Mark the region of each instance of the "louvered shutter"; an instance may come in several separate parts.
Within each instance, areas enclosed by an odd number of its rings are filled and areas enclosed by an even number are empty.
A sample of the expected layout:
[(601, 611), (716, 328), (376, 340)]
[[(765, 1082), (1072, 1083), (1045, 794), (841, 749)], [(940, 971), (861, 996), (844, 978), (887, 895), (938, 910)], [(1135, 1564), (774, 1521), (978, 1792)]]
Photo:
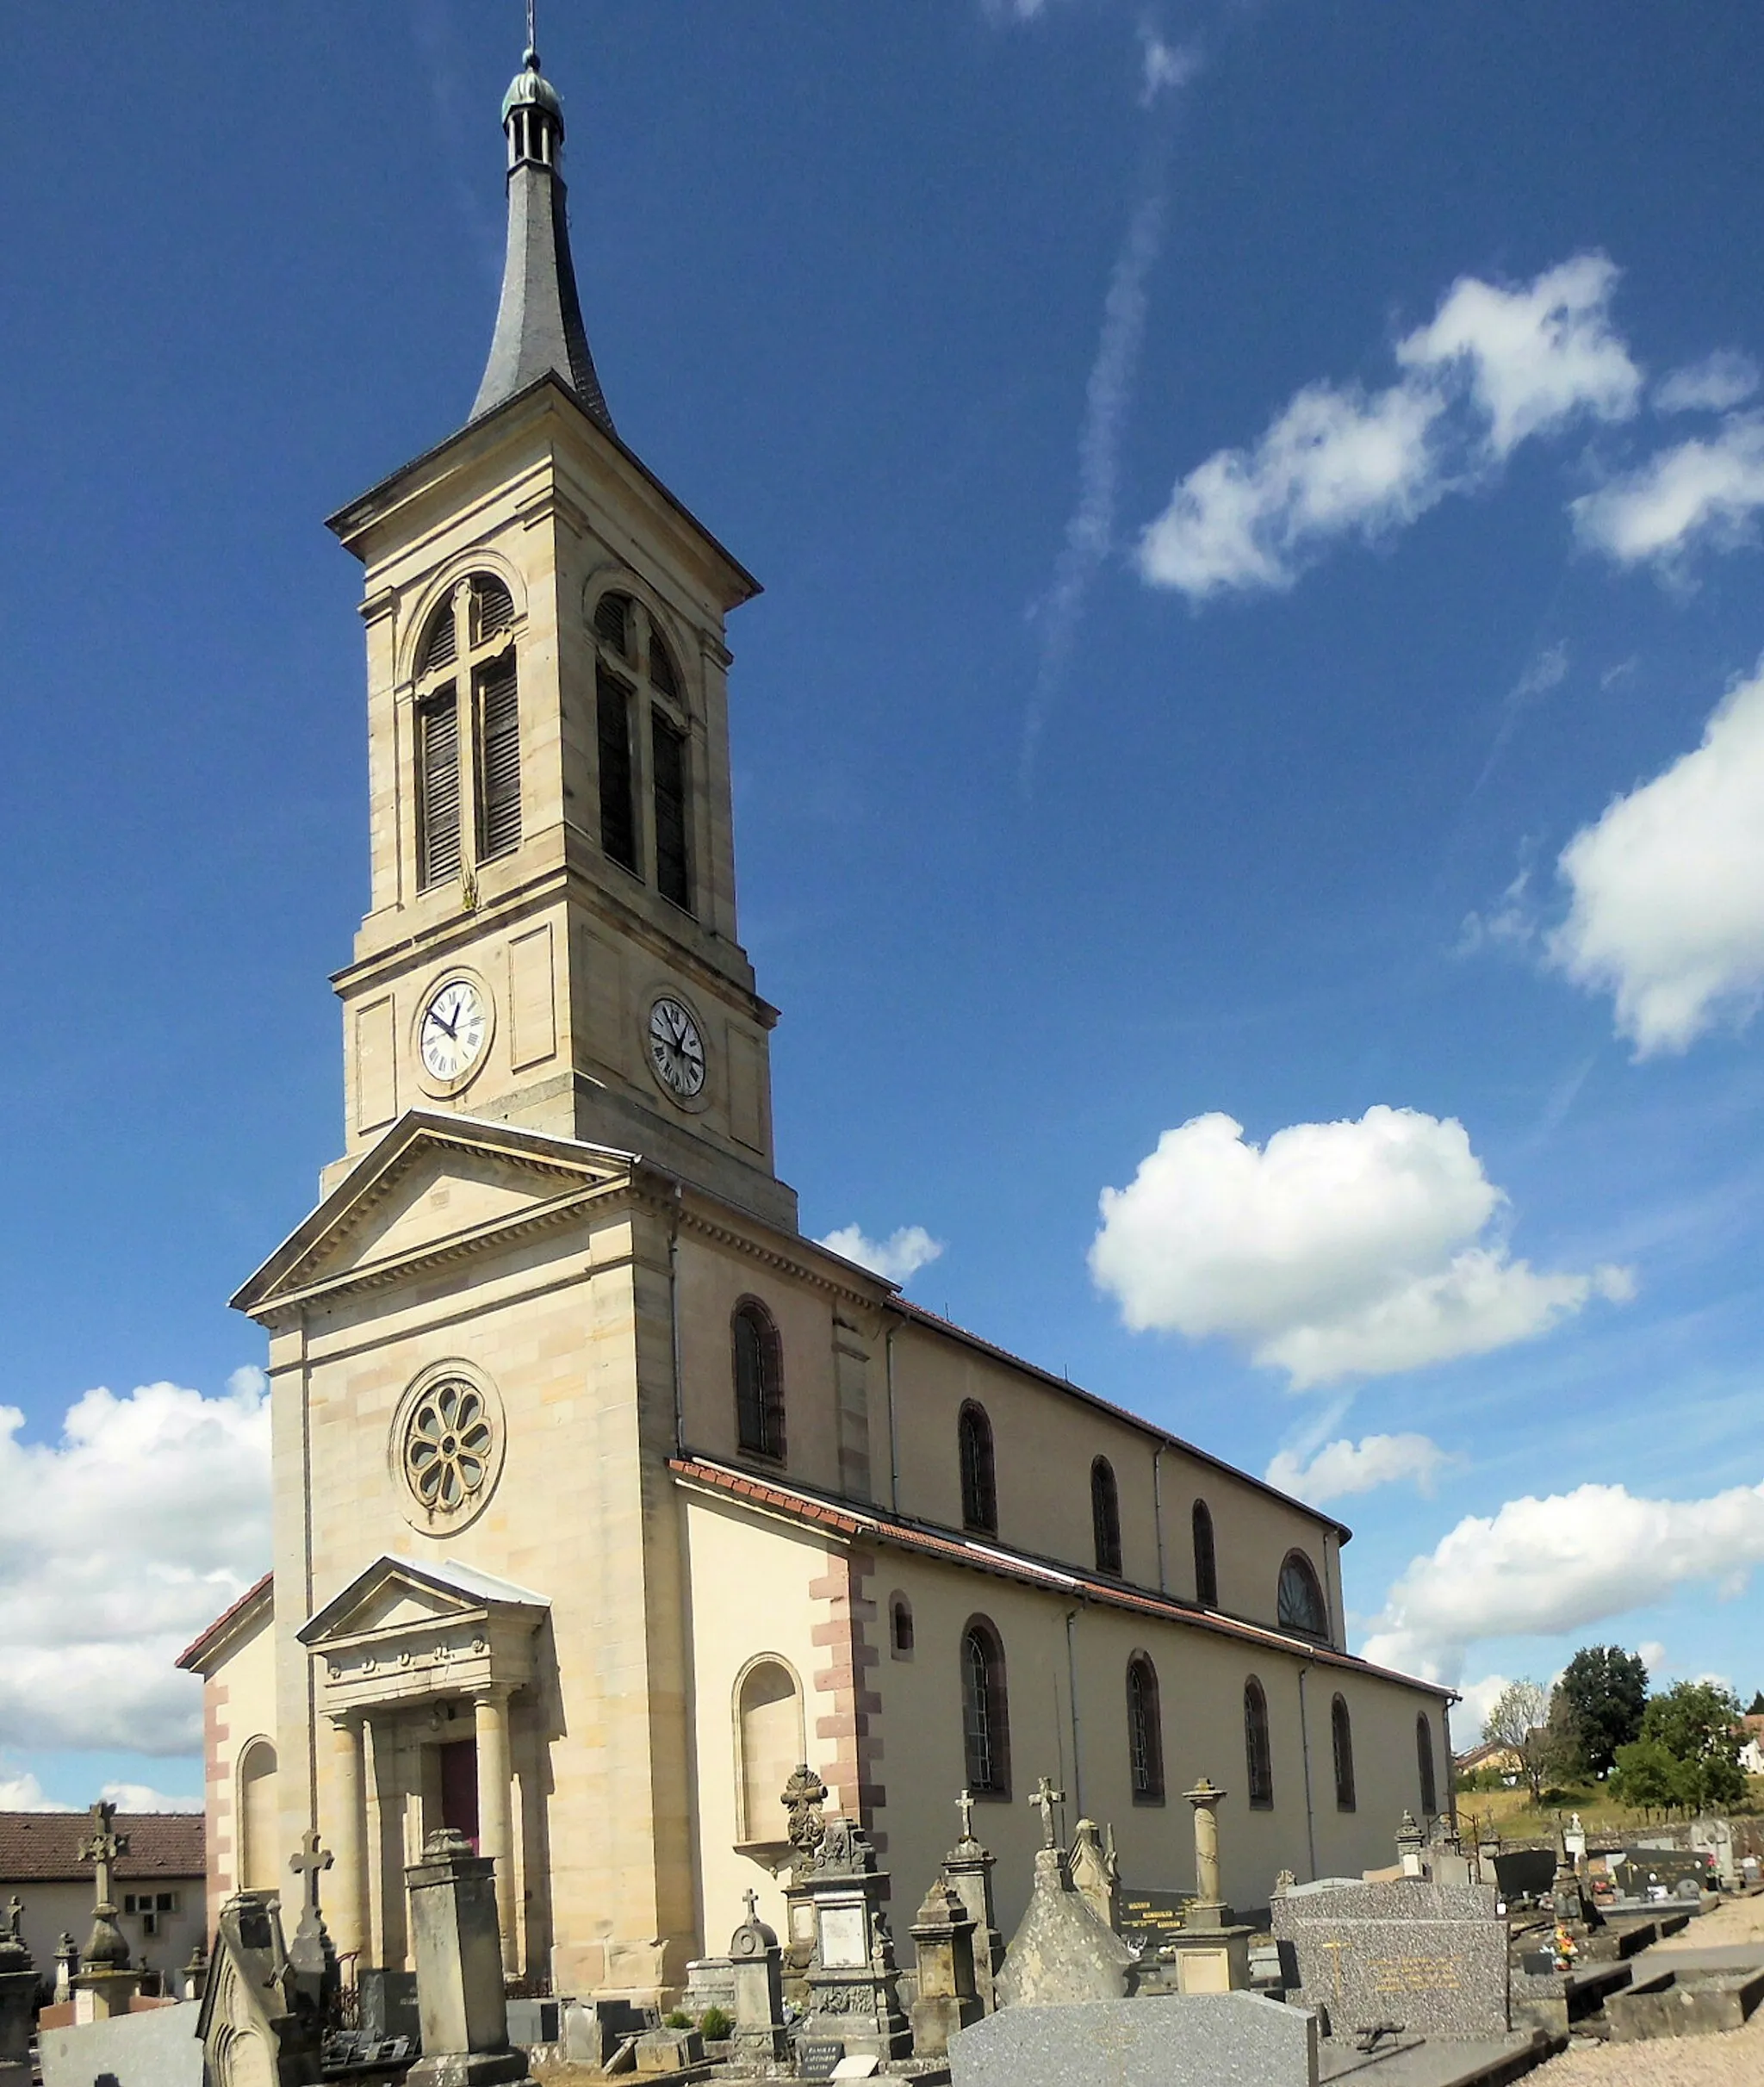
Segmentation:
[(656, 690), (678, 704), (682, 699), (679, 678), (667, 646), (655, 628), (652, 620), (649, 654), (649, 680)]
[(419, 650), (417, 672), (420, 677), (453, 664), (457, 657), (457, 640), (452, 603), (450, 599), (435, 612)]
[(630, 612), (632, 605), (628, 596), (609, 593), (602, 597), (595, 610), (593, 622), (598, 637), (622, 657), (630, 658)]
[(454, 684), (448, 684), (425, 700), (418, 711), (419, 885), (425, 889), (457, 873), (461, 864), (460, 789), (457, 705)]
[(608, 857), (631, 870), (638, 869), (635, 823), (630, 715), (630, 690), (616, 678), (602, 670), (597, 674), (597, 736), (599, 775), (599, 802), (602, 848)]
[(475, 644), (481, 644), (511, 626), (513, 621), (513, 604), (509, 591), (500, 581), (490, 576), (480, 576), (473, 581)]
[(496, 856), (519, 845), (521, 830), (519, 720), (515, 660), (512, 650), (479, 675), (479, 859)]
[(657, 889), (672, 903), (690, 912), (692, 901), (687, 840), (686, 750), (685, 738), (659, 711), (651, 711), (652, 761)]

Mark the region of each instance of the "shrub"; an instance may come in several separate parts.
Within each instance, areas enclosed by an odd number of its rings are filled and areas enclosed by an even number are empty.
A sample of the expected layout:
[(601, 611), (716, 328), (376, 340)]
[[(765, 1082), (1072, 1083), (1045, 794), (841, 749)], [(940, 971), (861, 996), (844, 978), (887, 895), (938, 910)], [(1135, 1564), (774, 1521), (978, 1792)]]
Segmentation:
[(703, 2037), (708, 2041), (726, 2040), (730, 2034), (734, 2027), (732, 2018), (719, 2006), (713, 2004), (706, 2009), (699, 2019), (699, 2027)]
[(695, 2025), (691, 2016), (680, 2009), (675, 2009), (664, 2016), (664, 2027), (679, 2029), (693, 2028)]

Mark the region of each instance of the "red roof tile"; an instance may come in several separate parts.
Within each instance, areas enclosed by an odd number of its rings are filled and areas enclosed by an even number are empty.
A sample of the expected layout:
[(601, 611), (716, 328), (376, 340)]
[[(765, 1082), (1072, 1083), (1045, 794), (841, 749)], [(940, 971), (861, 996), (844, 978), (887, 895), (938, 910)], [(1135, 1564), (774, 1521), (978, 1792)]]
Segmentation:
[[(76, 1848), (91, 1830), (87, 1813), (0, 1812), (0, 1890), (24, 1883), (93, 1879), (93, 1865), (79, 1860)], [(206, 1873), (204, 1818), (196, 1814), (119, 1814), (114, 1819), (115, 1830), (129, 1838), (130, 1849), (112, 1866), (117, 1880), (199, 1879)]]
[(1273, 1630), (1221, 1615), (1171, 1597), (1011, 1551), (1002, 1544), (959, 1538), (890, 1515), (880, 1508), (844, 1509), (798, 1489), (757, 1481), (702, 1457), (670, 1459), (670, 1469), (684, 1481), (756, 1501), (800, 1523), (833, 1526), (848, 1537), (865, 1537), (1031, 1585), (1062, 1587), (1098, 1604), (1167, 1618), (1332, 1666), (1395, 1680), (1455, 1700), (1455, 1691)]
[(218, 1643), (227, 1630), (272, 1589), (273, 1573), (267, 1573), (201, 1632), (178, 1656), (174, 1664), (186, 1670), (195, 1669), (213, 1645)]

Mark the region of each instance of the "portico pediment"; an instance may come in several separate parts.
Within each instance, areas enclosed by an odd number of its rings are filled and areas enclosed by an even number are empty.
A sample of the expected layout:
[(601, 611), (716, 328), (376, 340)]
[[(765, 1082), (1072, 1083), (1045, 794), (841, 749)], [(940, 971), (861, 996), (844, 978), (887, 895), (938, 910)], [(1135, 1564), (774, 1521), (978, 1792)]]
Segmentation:
[(488, 1689), (512, 1693), (532, 1678), (535, 1637), (550, 1607), (545, 1596), (472, 1568), (423, 1566), (383, 1555), (316, 1612), (295, 1634), (320, 1662), (320, 1693), (327, 1712), (364, 1710), (413, 1699), (469, 1694)]
[(235, 1307), (264, 1319), (314, 1293), (378, 1283), (431, 1262), (486, 1251), (526, 1230), (564, 1219), (577, 1208), (629, 1183), (639, 1162), (630, 1154), (509, 1127), (413, 1110), (373, 1148), (232, 1299)]

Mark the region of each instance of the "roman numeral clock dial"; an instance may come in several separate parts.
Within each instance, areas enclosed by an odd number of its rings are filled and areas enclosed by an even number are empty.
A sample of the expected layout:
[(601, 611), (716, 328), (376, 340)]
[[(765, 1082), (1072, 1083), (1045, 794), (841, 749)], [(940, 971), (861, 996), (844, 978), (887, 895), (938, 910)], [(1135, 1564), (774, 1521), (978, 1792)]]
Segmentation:
[(650, 1064), (657, 1079), (673, 1096), (686, 1102), (696, 1098), (704, 1088), (706, 1077), (705, 1052), (698, 1026), (691, 1013), (678, 1001), (666, 995), (654, 1002), (649, 1021), (648, 1044)]
[(419, 1047), (422, 1065), (432, 1078), (442, 1083), (461, 1079), (477, 1063), (488, 1036), (486, 1004), (475, 986), (465, 979), (454, 979), (440, 987), (427, 1003), (420, 1021)]

